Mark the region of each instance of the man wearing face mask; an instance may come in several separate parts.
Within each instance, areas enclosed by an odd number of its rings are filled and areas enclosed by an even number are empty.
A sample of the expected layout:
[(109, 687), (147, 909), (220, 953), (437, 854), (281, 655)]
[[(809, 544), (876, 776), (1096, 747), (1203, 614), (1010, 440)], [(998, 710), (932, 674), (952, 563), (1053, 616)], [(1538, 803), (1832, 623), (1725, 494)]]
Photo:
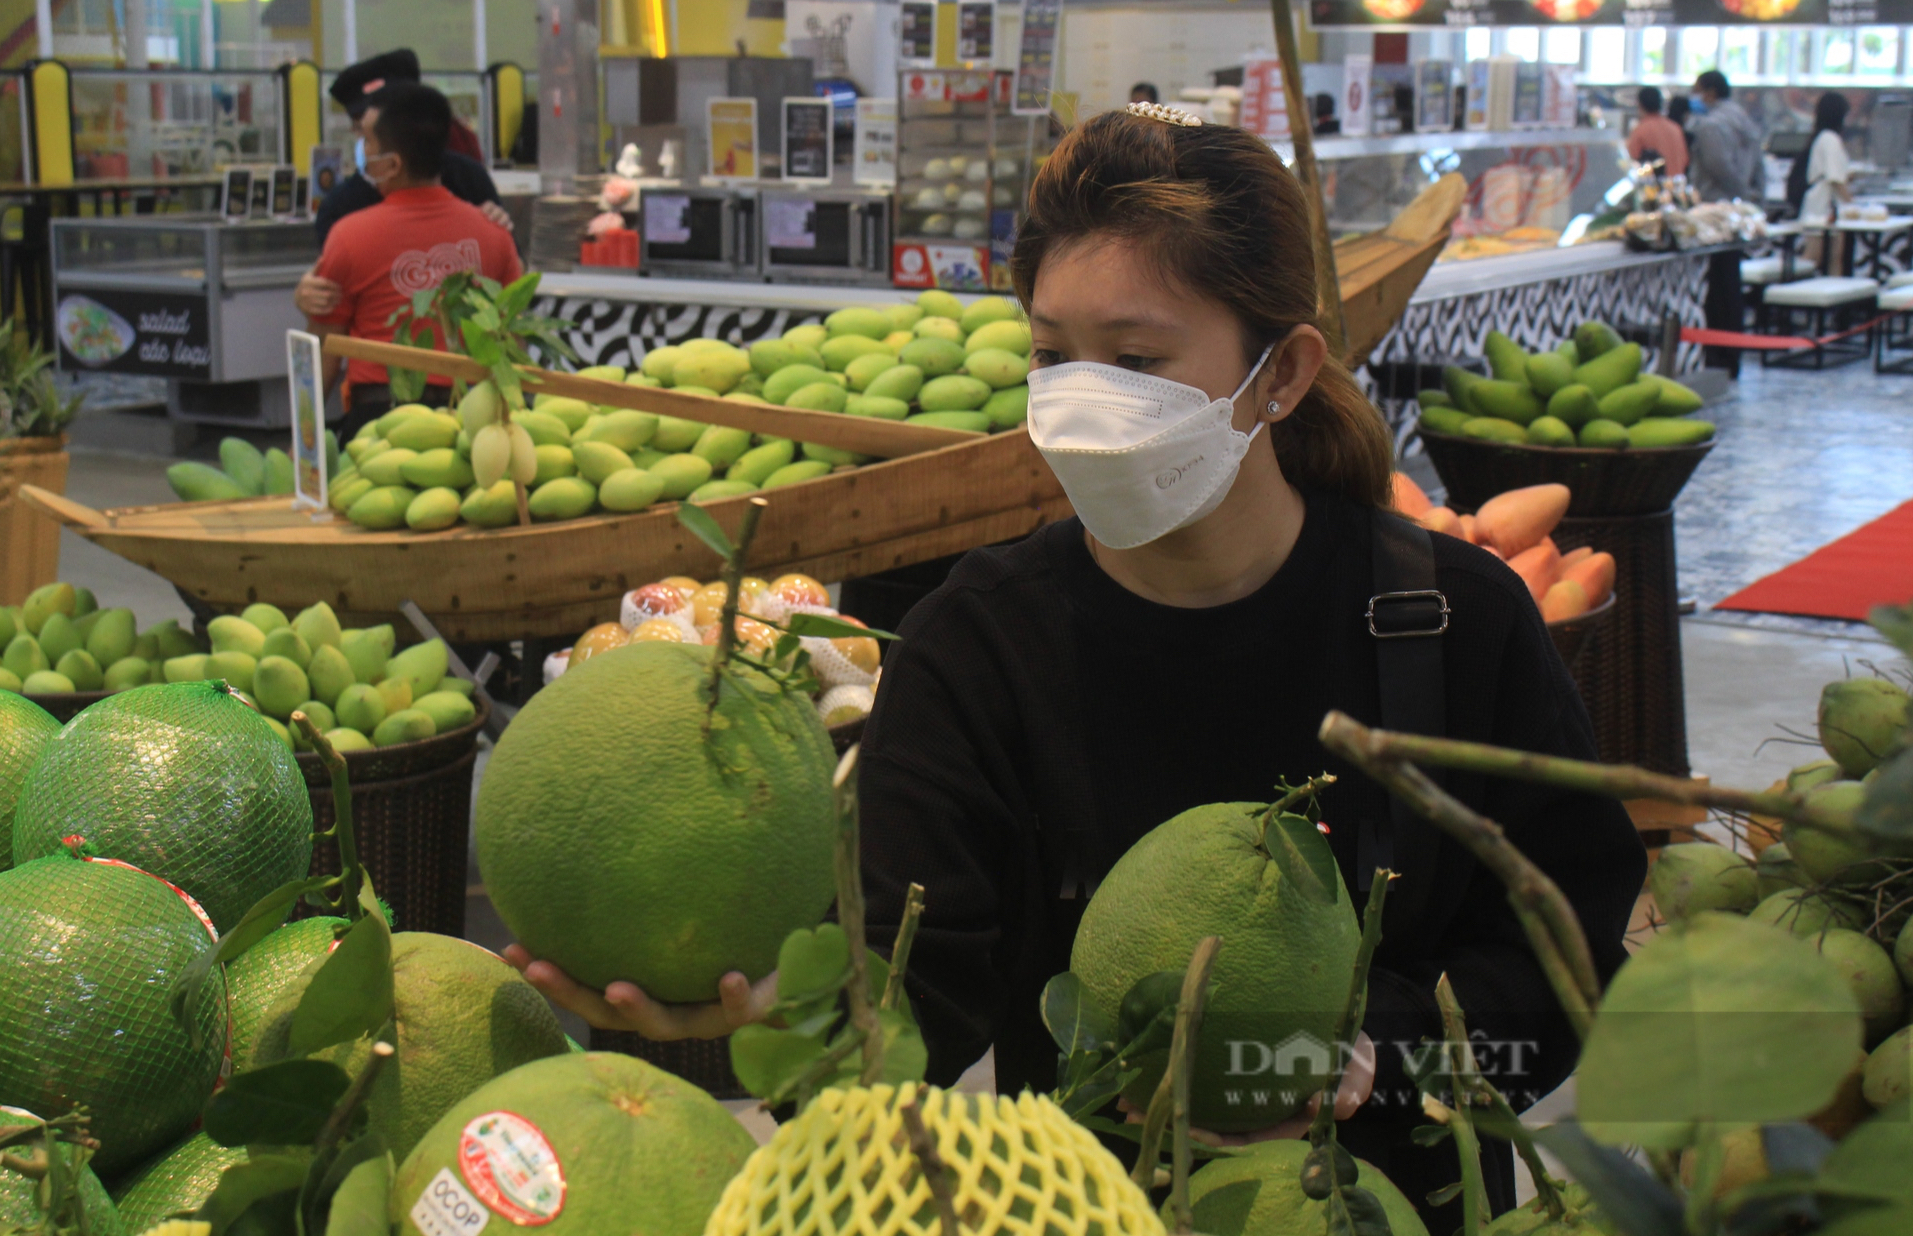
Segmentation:
[[(1421, 529), (1391, 512), (1391, 436), (1320, 332), (1308, 211), (1300, 186), (1264, 143), (1237, 128), (1200, 124), (1170, 108), (1136, 105), (1073, 128), (1035, 178), (1010, 267), (1032, 326), (1029, 432), (1076, 511), (1013, 545), (972, 551), (901, 625), (864, 735), (859, 784), (865, 889), (873, 944), (890, 942), (913, 880), (927, 889), (906, 985), (928, 1049), (928, 1080), (946, 1086), (991, 1049), (999, 1092), (1055, 1087), (1058, 1055), (1038, 1010), (1045, 982), (1066, 969), (1087, 898), (1123, 854), (1155, 826), (1203, 804), (1270, 803), (1280, 789), (1325, 771), (1338, 777), (1320, 796), (1328, 850), (1356, 914), (1380, 866), (1394, 871), (1364, 1022), (1337, 1095), (1341, 1145), (1382, 1169), (1440, 1233), (1461, 1225), (1461, 1204), (1423, 1201), (1455, 1180), (1454, 1146), (1416, 1144), (1423, 1104), (1404, 1067), (1418, 1042), (1443, 1035), (1434, 991), (1446, 975), (1482, 1042), (1477, 1055), (1518, 1110), (1555, 1089), (1575, 1066), (1579, 1043), (1498, 881), (1467, 853), (1319, 743), (1323, 715), (1336, 708), (1365, 723), (1586, 759), (1596, 755), (1590, 722), (1524, 583), (1489, 551)], [(1597, 975), (1613, 974), (1647, 863), (1627, 813), (1613, 800), (1458, 774), (1443, 781), (1553, 879), (1579, 919)], [(515, 944), (506, 957), (552, 998), (595, 1024), (660, 1039), (717, 1036), (763, 1015), (775, 978), (729, 973), (710, 1005), (662, 1005), (628, 982), (588, 990)], [(1236, 1141), (1303, 1136), (1307, 1109), (1257, 1104), (1227, 1135)], [(1203, 932), (1204, 905), (1194, 896), (1162, 920), (1192, 934), (1160, 945), (1147, 969), (1180, 969)], [(1268, 1054), (1242, 1085), (1274, 1088), (1279, 1019), (1237, 1008), (1229, 1014)], [(1485, 1186), (1495, 1211), (1513, 1205), (1515, 1167), (1505, 1142), (1484, 1147)], [(1216, 965), (1218, 1002), (1233, 964), (1257, 944), (1225, 937)], [(1247, 826), (1223, 844), (1245, 864), (1259, 861)]]
[[(332, 228), (343, 218), (379, 203), (381, 194), (375, 182), (366, 175), (364, 146), (368, 112), (375, 107), (380, 90), (392, 85), (420, 82), (421, 72), (418, 59), (413, 50), (401, 48), (355, 63), (339, 73), (328, 91), (353, 120), (355, 170), (324, 196), (315, 211), (314, 224), (322, 248)], [(439, 182), (454, 196), (479, 208), (489, 219), (509, 233), (514, 226), (482, 161), (482, 149), (472, 131), (454, 116), (450, 130)], [(339, 288), (309, 270), (295, 290), (295, 305), (309, 317), (326, 316), (337, 307)]]
[[(314, 272), (340, 289), (332, 311), (308, 316), (312, 331), (322, 336), (337, 333), (386, 342), (394, 338), (393, 314), (408, 305), (416, 292), (434, 287), (452, 272), (475, 271), (503, 283), (517, 278), (523, 270), (510, 236), (474, 207), (456, 198), (439, 182), (452, 115), (447, 100), (432, 87), (403, 82), (380, 91), (378, 106), (366, 112), (365, 176), (377, 185), (383, 200), (342, 220), (331, 232)], [(384, 367), (355, 359), (346, 368), (352, 386), (348, 413), (339, 430), (347, 438), (367, 421), (391, 409), (393, 401)], [(428, 387), (427, 403), (444, 403), (449, 387)]]

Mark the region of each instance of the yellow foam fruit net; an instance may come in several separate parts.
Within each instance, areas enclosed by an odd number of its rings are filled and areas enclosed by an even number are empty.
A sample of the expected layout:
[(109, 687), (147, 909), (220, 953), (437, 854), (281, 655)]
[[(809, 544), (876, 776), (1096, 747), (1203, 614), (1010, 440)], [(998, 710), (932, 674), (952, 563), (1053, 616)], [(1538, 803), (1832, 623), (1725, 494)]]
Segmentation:
[(732, 1180), (707, 1225), (705, 1236), (954, 1236), (941, 1230), (937, 1206), (906, 1133), (901, 1110), (917, 1096), (921, 1118), (945, 1166), (963, 1236), (1163, 1236), (1163, 1224), (1116, 1158), (1048, 1098), (1025, 1093), (1015, 1098), (967, 1094), (910, 1084), (823, 1091), (799, 1117), (783, 1125)]

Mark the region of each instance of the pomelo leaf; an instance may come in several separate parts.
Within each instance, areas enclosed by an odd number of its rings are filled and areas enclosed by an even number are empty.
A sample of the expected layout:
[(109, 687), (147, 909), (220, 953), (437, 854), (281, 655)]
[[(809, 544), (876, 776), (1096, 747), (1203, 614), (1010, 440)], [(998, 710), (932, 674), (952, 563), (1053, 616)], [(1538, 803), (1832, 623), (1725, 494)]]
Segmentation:
[(882, 640), (895, 640), (900, 638), (893, 633), (872, 628), (866, 628), (825, 615), (810, 613), (798, 613), (790, 616), (784, 627), (791, 635), (829, 639), (867, 637)]
[(196, 1218), (211, 1225), (213, 1236), (220, 1236), (257, 1204), (282, 1202), (288, 1218), (295, 1208), (297, 1193), (305, 1177), (310, 1161), (310, 1154), (252, 1155), (247, 1162), (237, 1164), (225, 1170), (216, 1189), (199, 1208)]
[(347, 1042), (378, 1030), (392, 1016), (394, 995), (391, 932), (382, 915), (368, 914), (350, 928), (324, 964), (315, 972), (296, 1008), (290, 1032), (289, 1050), (301, 1057), (341, 1042)]
[(1913, 1124), (1906, 1101), (1902, 1101), (1887, 1108), (1849, 1132), (1829, 1154), (1819, 1174), (1822, 1183), (1869, 1191), (1906, 1206), (1913, 1206), (1913, 1173), (1907, 1172), (1907, 1165), (1913, 1162)]
[(1043, 1021), (1059, 1051), (1067, 1056), (1086, 1051), (1105, 1051), (1113, 1049), (1115, 1029), (1106, 1015), (1092, 1003), (1079, 977), (1071, 972), (1066, 971), (1055, 976), (1046, 984), (1041, 997), (1040, 1010)]
[(256, 1145), (293, 1146), (312, 1143), (350, 1084), (346, 1072), (330, 1062), (301, 1059), (291, 1059), (235, 1075), (207, 1104), (202, 1128), (215, 1143), (229, 1147)]
[(1578, 1065), (1579, 1116), (1588, 1133), (1601, 1142), (1674, 1150), (1692, 1144), (1701, 1124), (1770, 1123), (1806, 1118), (1832, 1101), (1862, 1043), (1862, 1025), (1856, 999), (1846, 979), (1812, 944), (1779, 928), (1719, 912), (1702, 912), (1657, 935), (1617, 973), (1604, 999)]
[(1876, 606), (1870, 611), (1868, 620), (1870, 624), (1909, 657), (1913, 659), (1913, 605), (1903, 606), (1883, 606)]
[(337, 877), (317, 876), (294, 881), (279, 887), (256, 903), (239, 922), (220, 939), (215, 947), (196, 958), (181, 974), (170, 993), (170, 1006), (173, 1017), (186, 1027), (194, 1047), (200, 1046), (199, 1020), (193, 1015), (206, 981), (216, 966), (234, 960), (284, 923), (287, 914), (301, 898), (330, 884)]
[(395, 1172), (390, 1154), (382, 1151), (375, 1157), (363, 1158), (348, 1170), (332, 1194), (325, 1230), (326, 1236), (357, 1236), (387, 1230), (389, 1197)]
[(730, 1053), (732, 1067), (740, 1084), (750, 1093), (762, 1099), (778, 1093), (794, 1083), (825, 1054), (825, 1044), (817, 1038), (789, 1030), (780, 1030), (758, 1022), (738, 1028), (731, 1036)]
[(778, 962), (778, 995), (780, 1002), (808, 1003), (841, 989), (850, 971), (850, 953), (848, 939), (840, 925), (826, 921), (814, 929), (797, 929), (788, 935), (780, 948)]
[(1561, 1160), (1571, 1178), (1580, 1183), (1615, 1231), (1631, 1236), (1685, 1236), (1683, 1199), (1622, 1151), (1598, 1143), (1576, 1122), (1566, 1121), (1535, 1131), (1535, 1140)]
[(728, 564), (735, 553), (735, 547), (728, 536), (714, 518), (701, 507), (688, 501), (681, 502), (677, 511), (680, 524), (695, 535), (718, 556), (721, 561)]

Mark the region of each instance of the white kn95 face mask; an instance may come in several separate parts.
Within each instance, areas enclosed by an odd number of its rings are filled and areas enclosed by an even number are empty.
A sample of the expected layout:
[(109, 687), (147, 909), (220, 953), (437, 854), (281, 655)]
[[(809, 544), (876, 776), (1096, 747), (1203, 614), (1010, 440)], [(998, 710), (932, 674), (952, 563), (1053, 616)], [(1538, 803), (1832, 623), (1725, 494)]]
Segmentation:
[(1196, 522), (1213, 512), (1226, 496), (1262, 423), (1246, 434), (1234, 429), (1235, 401), (1248, 386), (1273, 350), (1267, 347), (1231, 396), (1212, 400), (1199, 388), (1114, 366), (1091, 362), (1071, 362), (1030, 371), (1028, 425), (1032, 440), (1056, 474), (1080, 519), (1099, 543), (1115, 549), (1135, 548)]

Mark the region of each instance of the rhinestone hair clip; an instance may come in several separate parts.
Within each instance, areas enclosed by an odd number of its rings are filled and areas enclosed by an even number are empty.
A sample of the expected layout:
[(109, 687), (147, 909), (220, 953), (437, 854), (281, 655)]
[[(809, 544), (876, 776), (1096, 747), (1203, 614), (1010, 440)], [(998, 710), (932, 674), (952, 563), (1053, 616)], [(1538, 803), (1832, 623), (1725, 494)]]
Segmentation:
[(1203, 124), (1201, 118), (1183, 109), (1165, 105), (1138, 101), (1129, 103), (1125, 109), (1129, 114), (1183, 127), (1197, 127)]

